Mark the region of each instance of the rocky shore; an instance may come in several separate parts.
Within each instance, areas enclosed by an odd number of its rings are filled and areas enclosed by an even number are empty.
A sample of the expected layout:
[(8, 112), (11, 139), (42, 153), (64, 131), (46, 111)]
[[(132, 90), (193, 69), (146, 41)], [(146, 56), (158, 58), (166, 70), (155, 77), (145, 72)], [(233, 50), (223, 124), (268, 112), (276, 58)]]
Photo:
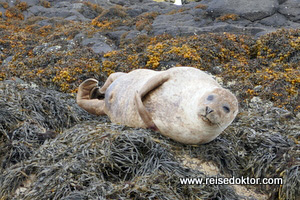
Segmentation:
[[(59, 1), (55, 0), (0, 0), (0, 194), (0, 199), (190, 199), (277, 199), (296, 200), (300, 195), (300, 128), (299, 124), (300, 118), (300, 0), (202, 0), (177, 6), (170, 2), (157, 2), (149, 0), (88, 0), (84, 1), (76, 0)], [(93, 77), (103, 83), (109, 74), (118, 71), (126, 72), (139, 68), (162, 70), (182, 65), (196, 67), (214, 75), (221, 84), (237, 95), (240, 105), (240, 112), (231, 126), (215, 140), (205, 145), (191, 146), (179, 144), (149, 130), (129, 128), (111, 123), (108, 118), (91, 116), (76, 105), (75, 96), (79, 84), (87, 78)], [(283, 184), (265, 185), (180, 185), (180, 178), (233, 177), (282, 178)]]

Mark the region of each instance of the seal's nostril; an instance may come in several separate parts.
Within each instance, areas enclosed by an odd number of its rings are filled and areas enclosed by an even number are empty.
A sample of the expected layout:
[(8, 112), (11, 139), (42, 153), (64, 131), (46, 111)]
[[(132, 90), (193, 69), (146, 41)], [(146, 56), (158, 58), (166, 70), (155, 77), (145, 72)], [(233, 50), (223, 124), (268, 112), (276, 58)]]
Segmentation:
[(209, 114), (213, 112), (214, 110), (207, 106), (206, 109), (206, 114)]

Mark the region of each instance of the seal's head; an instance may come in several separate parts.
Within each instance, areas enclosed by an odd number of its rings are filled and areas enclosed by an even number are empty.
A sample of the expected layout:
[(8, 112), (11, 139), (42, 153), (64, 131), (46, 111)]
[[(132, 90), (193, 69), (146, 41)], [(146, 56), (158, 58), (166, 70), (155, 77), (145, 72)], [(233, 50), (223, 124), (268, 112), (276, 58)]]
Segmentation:
[(236, 116), (238, 112), (238, 102), (236, 98), (230, 91), (223, 88), (216, 88), (206, 93), (200, 98), (198, 114), (198, 117), (202, 120), (209, 126), (215, 126), (222, 127), (223, 130), (233, 121)]

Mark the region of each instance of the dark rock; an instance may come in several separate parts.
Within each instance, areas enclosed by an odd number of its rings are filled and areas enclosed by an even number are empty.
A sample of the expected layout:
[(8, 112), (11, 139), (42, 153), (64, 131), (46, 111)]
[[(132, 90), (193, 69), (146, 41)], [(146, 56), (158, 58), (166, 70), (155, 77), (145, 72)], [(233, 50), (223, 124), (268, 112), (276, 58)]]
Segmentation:
[[(30, 6), (37, 5), (39, 2), (39, 0), (22, 0), (19, 2), (26, 2), (28, 6)], [(18, 1), (19, 0), (4, 0), (0, 1), (0, 2), (4, 2), (8, 3), (10, 7), (15, 6)]]
[(262, 90), (262, 86), (260, 85), (258, 85), (254, 87), (254, 91), (257, 92), (261, 92)]
[[(261, 32), (267, 31), (269, 29), (262, 27), (247, 27), (235, 25), (228, 24), (224, 23), (224, 24), (215, 25), (203, 27), (198, 30), (197, 33), (198, 34), (210, 32), (220, 32), (218, 33), (226, 32), (242, 34), (251, 35), (255, 35)], [(275, 30), (274, 28), (273, 30)]]
[(36, 46), (33, 50), (33, 54), (36, 55), (43, 53), (44, 53), (44, 49), (48, 48), (49, 46), (49, 44), (47, 43), (42, 44), (44, 45)]
[(155, 20), (154, 20), (152, 25), (155, 26), (159, 24), (163, 24), (173, 26), (175, 25), (180, 26), (184, 25), (186, 26), (191, 25), (195, 25), (195, 23), (193, 19), (192, 15), (188, 14), (176, 13), (178, 14), (170, 15), (161, 15), (157, 16)]
[(106, 37), (100, 34), (96, 34), (91, 38), (86, 37), (84, 34), (79, 34), (74, 37), (74, 40), (77, 45), (78, 43), (82, 46), (86, 46), (91, 48), (95, 53), (105, 53), (113, 50), (114, 48), (106, 43), (107, 39)]
[(85, 17), (85, 18), (92, 19), (96, 18), (97, 16), (101, 14), (102, 13), (95, 11), (97, 10), (92, 9), (88, 6), (85, 6), (87, 5), (81, 3), (77, 3), (74, 9), (75, 9)]
[(105, 35), (112, 40), (115, 44), (117, 46), (119, 46), (120, 42), (122, 36), (128, 32), (124, 30), (119, 30), (121, 31), (117, 31), (109, 32)]
[(71, 2), (64, 1), (60, 1), (62, 2), (59, 2), (52, 6), (54, 8), (69, 8), (73, 5), (75, 5), (70, 3)]
[(110, 0), (111, 3), (123, 6), (125, 5), (129, 5), (129, 2), (121, 0)]
[(265, 18), (260, 21), (261, 24), (268, 26), (274, 27), (278, 27), (287, 26), (287, 22), (288, 22), (285, 16), (284, 16), (280, 14), (277, 13), (269, 17)]
[(120, 26), (115, 29), (118, 31), (130, 31), (132, 28), (128, 26)]
[(0, 6), (0, 11), (2, 14), (2, 18), (4, 14), (5, 13), (6, 9), (4, 9), (4, 8)]
[(131, 17), (136, 17), (145, 12), (145, 9), (139, 8), (131, 8), (127, 10), (126, 13)]
[(287, 1), (279, 6), (279, 13), (283, 14), (284, 15), (289, 19), (295, 22), (300, 22), (300, 4), (299, 0), (287, 0)]
[(286, 2), (288, 0), (278, 0), (278, 3), (281, 4)]
[(2, 65), (2, 66), (7, 65), (11, 60), (12, 62), (13, 56), (10, 56), (8, 57), (7, 58), (3, 60)]
[(208, 4), (209, 6), (207, 9), (209, 15), (214, 17), (218, 17), (225, 14), (236, 14), (241, 17), (243, 17), (249, 20), (253, 21), (257, 20), (262, 19), (271, 15), (274, 14), (278, 6), (278, 1), (276, 0), (251, 0), (253, 1), (245, 0), (227, 0), (221, 1), (217, 0), (213, 0)]
[(141, 32), (139, 31), (134, 30), (129, 32), (128, 33), (125, 38), (125, 40), (130, 40), (135, 38), (140, 35), (141, 35)]
[(61, 47), (63, 46), (58, 45), (56, 46), (52, 46), (48, 48), (45, 52), (46, 53), (54, 53), (63, 48)]
[(169, 15), (160, 15), (156, 17), (152, 24), (153, 28), (153, 34), (156, 35), (161, 35), (159, 34), (167, 33), (173, 35), (173, 36), (178, 35), (184, 35), (187, 33), (189, 34), (195, 32), (196, 28), (200, 26), (206, 24), (206, 22), (202, 20), (203, 21), (197, 21), (193, 20), (193, 16), (191, 14), (187, 13), (175, 13), (177, 14)]
[(214, 75), (222, 73), (224, 70), (222, 67), (223, 66), (216, 66), (214, 67), (213, 67), (211, 71), (213, 75), (214, 73)]
[[(38, 16), (43, 16), (51, 18), (52, 17), (59, 17), (64, 18), (72, 17), (72, 20), (79, 21), (86, 21), (87, 19), (80, 13), (74, 9), (73, 10), (73, 6), (70, 4), (62, 4), (62, 3), (57, 6), (59, 7), (53, 8), (47, 8), (40, 6), (33, 6), (28, 9), (28, 11), (31, 15)], [(67, 5), (72, 6), (72, 7), (68, 7)], [(73, 17), (71, 16), (75, 16), (77, 17)]]
[(54, 24), (52, 23), (47, 19), (48, 20), (43, 20), (36, 22), (36, 24), (42, 27), (42, 26), (46, 26)]
[(131, 5), (129, 8), (137, 11), (134, 12), (140, 12), (144, 13), (145, 12), (157, 12), (161, 14), (165, 14), (168, 13), (173, 10), (178, 10), (181, 8), (174, 5), (174, 4), (162, 2), (158, 3), (158, 2), (151, 1), (149, 2), (142, 5), (144, 6), (136, 5)]

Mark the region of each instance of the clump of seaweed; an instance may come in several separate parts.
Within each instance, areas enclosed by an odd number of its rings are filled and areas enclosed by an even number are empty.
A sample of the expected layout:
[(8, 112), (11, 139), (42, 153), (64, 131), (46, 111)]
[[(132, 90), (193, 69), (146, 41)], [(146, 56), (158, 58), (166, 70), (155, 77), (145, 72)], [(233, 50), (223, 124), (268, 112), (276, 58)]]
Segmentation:
[(14, 83), (14, 81), (9, 81), (7, 82), (0, 82), (0, 92), (1, 96), (0, 103), (0, 113), (1, 117), (0, 122), (0, 131), (3, 149), (1, 147), (1, 168), (6, 168), (21, 161), (28, 159), (41, 144), (43, 144), (45, 140), (54, 138), (65, 129), (72, 126), (80, 121), (90, 119), (91, 117), (77, 106), (72, 95), (60, 93), (53, 90), (45, 89), (39, 89), (26, 83)]
[(125, 8), (124, 8), (121, 6), (117, 5), (117, 6), (112, 7), (107, 10), (103, 10), (101, 14), (99, 16), (92, 20), (92, 25), (97, 27), (101, 29), (101, 31), (110, 30), (123, 24), (128, 15), (127, 14)]
[(227, 186), (203, 185), (188, 185), (180, 184), (179, 178), (190, 177), (204, 177), (203, 173), (184, 168), (177, 162), (170, 152), (166, 145), (155, 142), (149, 132), (141, 129), (126, 129), (122, 126), (112, 125), (106, 125), (98, 121), (90, 121), (73, 127), (42, 146), (36, 150), (33, 156), (22, 164), (15, 165), (5, 171), (0, 177), (2, 183), (0, 197), (8, 197), (37, 199), (42, 198), (60, 199), (73, 197), (92, 198), (101, 198), (120, 199), (127, 198), (149, 198), (180, 199), (184, 198), (195, 199), (203, 198), (238, 199), (238, 197), (231, 187)]
[(154, 20), (158, 15), (158, 12), (147, 12), (149, 13), (145, 13), (140, 15), (135, 19), (137, 20), (135, 26), (136, 24), (136, 29), (140, 31), (144, 30), (148, 31), (148, 32), (152, 30), (152, 24)]
[(39, 0), (40, 5), (46, 8), (50, 8), (51, 7), (51, 3), (49, 1), (45, 0)]
[(9, 8), (5, 11), (5, 15), (7, 18), (18, 19), (22, 20), (24, 19), (24, 15), (23, 15), (21, 10), (19, 8), (15, 7), (11, 7)]

